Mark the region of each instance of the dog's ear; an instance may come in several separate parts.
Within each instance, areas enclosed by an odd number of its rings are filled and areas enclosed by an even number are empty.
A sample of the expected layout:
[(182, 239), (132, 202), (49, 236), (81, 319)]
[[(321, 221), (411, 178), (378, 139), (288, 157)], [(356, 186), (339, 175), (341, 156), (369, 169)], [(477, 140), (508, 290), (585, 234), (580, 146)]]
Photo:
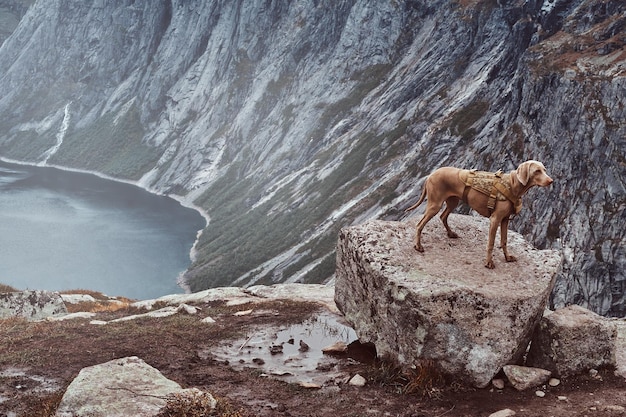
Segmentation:
[(528, 182), (530, 175), (530, 170), (531, 162), (527, 161), (521, 164), (520, 164), (516, 171), (518, 179), (522, 185), (526, 186)]

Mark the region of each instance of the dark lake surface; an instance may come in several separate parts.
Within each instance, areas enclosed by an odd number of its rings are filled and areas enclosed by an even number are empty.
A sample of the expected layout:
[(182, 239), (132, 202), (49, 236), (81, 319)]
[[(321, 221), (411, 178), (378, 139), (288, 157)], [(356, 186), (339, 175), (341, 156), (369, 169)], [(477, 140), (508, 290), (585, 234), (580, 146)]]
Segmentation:
[(108, 295), (144, 299), (155, 298), (162, 295), (183, 292), (176, 284), (177, 276), (190, 265), (190, 251), (199, 231), (205, 226), (205, 219), (196, 211), (182, 206), (173, 199), (152, 194), (136, 186), (100, 178), (95, 175), (65, 171), (53, 168), (17, 165), (0, 161), (0, 283), (7, 284), (19, 289), (38, 289), (53, 290), (86, 289), (101, 291)]

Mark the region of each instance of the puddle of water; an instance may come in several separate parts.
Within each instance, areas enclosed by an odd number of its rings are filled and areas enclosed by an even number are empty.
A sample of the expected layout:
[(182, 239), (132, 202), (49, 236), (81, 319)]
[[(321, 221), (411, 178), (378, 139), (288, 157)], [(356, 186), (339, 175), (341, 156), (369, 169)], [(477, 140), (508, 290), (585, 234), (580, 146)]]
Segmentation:
[[(42, 393), (51, 393), (61, 389), (58, 381), (37, 375), (29, 374), (24, 370), (15, 368), (8, 368), (0, 371), (0, 404), (10, 399), (13, 390), (18, 390), (23, 392)], [(8, 417), (12, 414), (9, 412)]]
[(322, 353), (322, 349), (341, 341), (347, 345), (358, 339), (353, 329), (339, 322), (332, 314), (322, 313), (302, 323), (289, 326), (265, 328), (257, 328), (248, 334), (246, 338), (240, 339), (199, 355), (207, 357), (211, 355), (217, 359), (227, 361), (236, 369), (249, 368), (255, 368), (261, 370), (266, 375), (290, 382), (298, 382), (311, 383), (322, 385), (330, 380), (339, 378), (345, 375), (337, 368), (338, 358)]

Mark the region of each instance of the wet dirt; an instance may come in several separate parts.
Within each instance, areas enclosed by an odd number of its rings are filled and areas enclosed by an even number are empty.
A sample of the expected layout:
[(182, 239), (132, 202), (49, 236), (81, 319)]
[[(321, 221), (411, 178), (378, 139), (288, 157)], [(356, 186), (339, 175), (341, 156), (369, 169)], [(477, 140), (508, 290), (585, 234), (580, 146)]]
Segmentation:
[[(357, 338), (355, 331), (339, 321), (337, 316), (327, 313), (321, 313), (300, 323), (287, 326), (257, 327), (251, 330), (247, 336), (224, 344), (210, 351), (201, 352), (200, 356), (205, 358), (212, 354), (215, 359), (226, 362), (236, 370), (251, 368), (260, 371), (263, 376), (270, 376), (289, 383), (323, 385), (333, 381), (345, 379), (348, 375), (338, 367), (337, 355), (348, 354), (348, 345), (352, 346), (351, 352), (355, 350)], [(334, 345), (344, 346), (346, 350), (340, 349), (329, 352), (323, 352)]]

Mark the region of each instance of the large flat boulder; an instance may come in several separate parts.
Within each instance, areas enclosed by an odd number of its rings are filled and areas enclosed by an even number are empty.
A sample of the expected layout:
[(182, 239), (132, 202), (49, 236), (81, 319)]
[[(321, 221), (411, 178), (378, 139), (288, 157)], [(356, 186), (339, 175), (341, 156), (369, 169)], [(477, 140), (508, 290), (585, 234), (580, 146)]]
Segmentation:
[(483, 267), (489, 220), (470, 216), (450, 215), (450, 226), (461, 235), (459, 239), (447, 239), (442, 225), (435, 221), (428, 224), (423, 233), (424, 253), (417, 253), (413, 247), (416, 223), (376, 221), (342, 229), (338, 238), (335, 301), (355, 330), (361, 342), (375, 344), (379, 356), (409, 366), (425, 359), (436, 363), (444, 373), (478, 387), (485, 387), (504, 365), (517, 362), (525, 352), (533, 331), (546, 306), (561, 259), (557, 251), (540, 251), (533, 248), (518, 234), (509, 232), (509, 252), (519, 258), (517, 263), (505, 263), (501, 253), (495, 254), (496, 270)]
[[(160, 372), (137, 357), (128, 357), (114, 360), (82, 369), (78, 375), (67, 388), (55, 415), (57, 417), (155, 417), (167, 404), (167, 399), (174, 395), (185, 395), (189, 390), (182, 389), (179, 384), (163, 376)], [(212, 407), (215, 407), (215, 400), (207, 393), (202, 393), (210, 402)]]

